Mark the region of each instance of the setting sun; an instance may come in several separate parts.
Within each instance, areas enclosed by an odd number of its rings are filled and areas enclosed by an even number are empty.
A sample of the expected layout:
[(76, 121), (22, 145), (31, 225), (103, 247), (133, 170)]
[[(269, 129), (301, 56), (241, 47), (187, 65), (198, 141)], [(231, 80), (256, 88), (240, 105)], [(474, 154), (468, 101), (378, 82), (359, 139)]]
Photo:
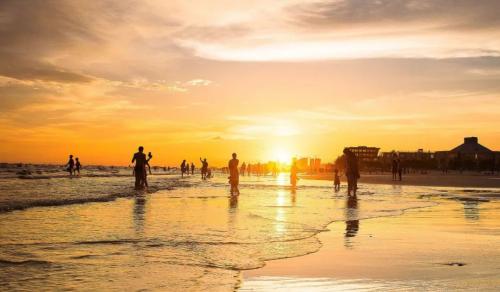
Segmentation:
[(290, 162), (292, 158), (291, 152), (284, 148), (275, 148), (272, 153), (271, 159), (281, 163), (290, 163)]

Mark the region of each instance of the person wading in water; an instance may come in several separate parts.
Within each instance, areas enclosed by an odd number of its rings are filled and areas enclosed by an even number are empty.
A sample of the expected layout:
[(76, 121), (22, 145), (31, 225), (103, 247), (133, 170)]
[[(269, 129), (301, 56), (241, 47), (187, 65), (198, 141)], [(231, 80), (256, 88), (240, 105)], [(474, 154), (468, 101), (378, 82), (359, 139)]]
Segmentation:
[(237, 156), (236, 152), (232, 154), (232, 159), (228, 162), (229, 174), (230, 174), (229, 178), (229, 182), (231, 187), (230, 191), (231, 195), (238, 195), (239, 193), (238, 184), (239, 186), (239, 173), (238, 168), (239, 160), (236, 158)]
[(135, 162), (134, 170), (135, 180), (135, 190), (139, 190), (143, 189), (144, 185), (144, 178), (146, 174), (145, 171), (146, 171), (145, 166), (146, 168), (146, 156), (143, 152), (145, 147), (141, 146), (138, 148), (138, 152), (135, 153), (133, 157), (132, 162), (133, 163)]
[(348, 186), (348, 195), (350, 195), (352, 190), (353, 195), (356, 196), (357, 186), (357, 181), (360, 177), (357, 158), (354, 153), (349, 150), (350, 149), (345, 148), (344, 150), (345, 160), (345, 173), (347, 178)]

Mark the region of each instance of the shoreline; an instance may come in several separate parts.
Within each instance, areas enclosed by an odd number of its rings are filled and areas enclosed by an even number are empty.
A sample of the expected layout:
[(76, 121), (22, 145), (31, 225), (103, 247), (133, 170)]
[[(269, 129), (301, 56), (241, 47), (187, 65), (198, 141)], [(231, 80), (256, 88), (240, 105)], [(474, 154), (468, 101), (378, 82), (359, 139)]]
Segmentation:
[[(482, 175), (460, 174), (443, 174), (439, 173), (419, 174), (411, 174), (403, 175), (403, 181), (393, 181), (391, 173), (385, 174), (368, 174), (362, 173), (358, 183), (365, 184), (383, 184), (390, 185), (413, 186), (444, 187), (480, 188), (500, 188), (500, 175)], [(333, 174), (329, 173), (324, 174), (304, 175), (300, 178), (315, 180), (331, 180), (333, 185)], [(341, 185), (345, 185), (346, 183), (345, 177), (341, 176)]]
[[(317, 252), (302, 256), (266, 261), (264, 268), (242, 271), (240, 291), (305, 291), (313, 288), (314, 291), (349, 290), (398, 290), (406, 291), (472, 289), (487, 290), (500, 285), (500, 279), (494, 275), (498, 267), (498, 253), (490, 247), (498, 241), (498, 234), (492, 231), (498, 226), (499, 215), (496, 211), (500, 207), (497, 200), (472, 204), (437, 197), (428, 200), (436, 205), (405, 210), (401, 215), (369, 218), (354, 220), (348, 217), (348, 211), (344, 220), (332, 222), (325, 227), (329, 230), (316, 235), (322, 246)], [(360, 211), (369, 204), (370, 199), (359, 196), (359, 204), (352, 211)]]

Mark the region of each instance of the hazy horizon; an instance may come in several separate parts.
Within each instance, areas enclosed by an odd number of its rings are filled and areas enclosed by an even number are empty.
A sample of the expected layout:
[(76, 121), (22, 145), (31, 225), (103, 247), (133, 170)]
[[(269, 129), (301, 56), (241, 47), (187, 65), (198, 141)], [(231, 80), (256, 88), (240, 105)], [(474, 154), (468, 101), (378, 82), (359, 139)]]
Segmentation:
[(200, 2), (172, 1), (7, 1), (0, 2), (0, 162), (64, 163), (69, 153), (79, 156), (84, 164), (127, 165), (139, 145), (154, 153), (154, 165), (178, 165), (182, 159), (197, 162), (199, 157), (207, 157), (212, 165), (224, 165), (235, 151), (243, 161), (264, 161), (288, 158), (292, 156), (316, 156), (328, 161), (334, 160), (345, 146), (379, 146), (382, 151), (449, 150), (460, 144), (465, 136), (477, 136), (481, 144), (493, 150), (500, 150), (500, 17), (500, 2), (491, 0), (472, 1), (390, 0), (342, 1), (220, 1)]

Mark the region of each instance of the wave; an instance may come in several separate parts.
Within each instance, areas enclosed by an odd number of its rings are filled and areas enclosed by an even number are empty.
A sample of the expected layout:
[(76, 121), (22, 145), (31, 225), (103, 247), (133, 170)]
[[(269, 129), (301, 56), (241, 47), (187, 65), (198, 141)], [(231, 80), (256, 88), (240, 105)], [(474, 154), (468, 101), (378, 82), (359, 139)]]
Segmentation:
[(49, 265), (53, 264), (52, 262), (41, 260), (31, 260), (33, 259), (17, 261), (2, 259), (0, 259), (0, 266), (10, 266), (29, 265)]

